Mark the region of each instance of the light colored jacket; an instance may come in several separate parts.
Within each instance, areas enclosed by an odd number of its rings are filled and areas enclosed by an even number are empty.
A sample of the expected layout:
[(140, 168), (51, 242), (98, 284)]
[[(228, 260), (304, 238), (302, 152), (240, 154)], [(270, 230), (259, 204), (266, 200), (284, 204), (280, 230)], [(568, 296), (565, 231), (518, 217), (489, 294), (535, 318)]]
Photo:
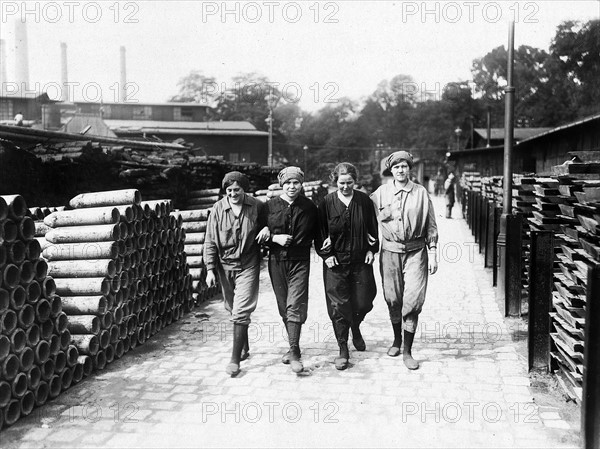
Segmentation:
[(395, 181), (381, 186), (371, 194), (371, 198), (375, 205), (381, 230), (381, 249), (399, 253), (410, 252), (427, 247), (437, 246), (438, 234), (434, 209), (428, 193), (424, 187), (409, 180), (405, 187), (399, 187)]

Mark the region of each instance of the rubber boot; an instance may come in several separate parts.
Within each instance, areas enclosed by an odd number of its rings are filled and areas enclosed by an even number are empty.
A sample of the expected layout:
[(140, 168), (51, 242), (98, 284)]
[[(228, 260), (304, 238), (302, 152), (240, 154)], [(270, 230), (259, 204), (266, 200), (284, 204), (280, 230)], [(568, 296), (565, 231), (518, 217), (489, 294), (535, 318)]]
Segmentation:
[(352, 341), (354, 346), (357, 351), (366, 351), (366, 345), (359, 327), (361, 323), (364, 318), (361, 314), (355, 314), (353, 322), (351, 327), (352, 333)]
[(240, 366), (241, 354), (244, 347), (247, 342), (248, 338), (248, 325), (235, 323), (234, 326), (233, 343), (232, 354), (230, 362), (226, 367), (226, 371), (232, 378), (238, 375), (240, 371)]
[(342, 323), (335, 323), (334, 326), (339, 348), (339, 355), (334, 361), (336, 369), (340, 370), (344, 370), (348, 367), (349, 363), (349, 352), (347, 343), (349, 331), (349, 327)]
[(287, 323), (287, 327), (289, 338), (289, 343), (290, 347), (289, 354), (289, 361), (291, 368), (293, 372), (298, 373), (302, 372), (304, 368), (301, 360), (301, 356), (299, 344), (302, 323), (289, 321)]
[(402, 322), (397, 323), (392, 323), (393, 330), (394, 336), (394, 340), (392, 345), (388, 350), (387, 354), (392, 357), (396, 357), (400, 354), (401, 350), (402, 342)]
[(411, 332), (404, 330), (404, 338), (403, 359), (404, 363), (409, 370), (415, 370), (419, 368), (419, 364), (412, 356), (412, 346), (415, 334)]

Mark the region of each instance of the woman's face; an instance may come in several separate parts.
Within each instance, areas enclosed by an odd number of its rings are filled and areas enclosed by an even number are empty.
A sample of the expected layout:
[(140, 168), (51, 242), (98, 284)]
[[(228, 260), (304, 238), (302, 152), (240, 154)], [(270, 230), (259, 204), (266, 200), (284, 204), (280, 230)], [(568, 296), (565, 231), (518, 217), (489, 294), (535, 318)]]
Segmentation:
[(291, 200), (295, 200), (300, 194), (302, 188), (302, 184), (299, 180), (295, 179), (291, 179), (284, 183), (282, 187), (284, 192)]
[(338, 190), (345, 196), (352, 196), (355, 182), (353, 178), (350, 174), (342, 174), (338, 176), (337, 184)]
[(390, 170), (395, 180), (402, 184), (407, 183), (410, 170), (409, 164), (405, 161), (401, 161), (391, 167)]
[(228, 198), (231, 204), (241, 204), (243, 200), (244, 196), (244, 191), (242, 187), (236, 182), (227, 187), (225, 191)]

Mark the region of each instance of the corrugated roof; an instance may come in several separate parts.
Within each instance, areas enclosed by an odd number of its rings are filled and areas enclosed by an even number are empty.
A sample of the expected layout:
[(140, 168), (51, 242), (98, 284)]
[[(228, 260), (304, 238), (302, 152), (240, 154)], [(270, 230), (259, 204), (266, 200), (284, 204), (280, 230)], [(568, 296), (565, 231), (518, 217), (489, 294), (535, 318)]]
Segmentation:
[(104, 121), (114, 133), (123, 135), (144, 133), (153, 134), (192, 135), (222, 135), (255, 136), (268, 136), (267, 132), (257, 130), (250, 122), (244, 121), (214, 121), (210, 122), (170, 121), (128, 120), (114, 120), (108, 119)]
[(592, 121), (600, 119), (600, 113), (598, 113), (567, 124), (559, 126), (555, 128), (550, 128), (546, 131), (538, 135), (523, 139), (520, 143), (551, 134), (555, 132), (570, 128), (576, 126)]
[[(533, 137), (546, 132), (553, 128), (545, 127), (546, 128), (539, 127), (541, 128), (514, 128), (514, 139), (519, 141)], [(503, 140), (505, 133), (504, 128), (491, 128), (491, 140)], [(474, 132), (484, 139), (487, 139), (487, 128), (475, 128)]]
[(61, 127), (60, 131), (70, 133), (80, 133), (86, 129), (89, 125), (90, 129), (84, 134), (87, 136), (117, 137), (115, 133), (110, 130), (108, 126), (101, 118), (96, 115), (90, 114), (77, 114), (72, 117)]
[(99, 106), (106, 105), (117, 105), (121, 106), (126, 105), (130, 105), (135, 107), (152, 106), (169, 106), (192, 107), (201, 107), (205, 108), (208, 107), (213, 108), (210, 104), (206, 103), (194, 102), (132, 102), (104, 102), (100, 103), (96, 102), (76, 101), (71, 104), (81, 105), (94, 104)]

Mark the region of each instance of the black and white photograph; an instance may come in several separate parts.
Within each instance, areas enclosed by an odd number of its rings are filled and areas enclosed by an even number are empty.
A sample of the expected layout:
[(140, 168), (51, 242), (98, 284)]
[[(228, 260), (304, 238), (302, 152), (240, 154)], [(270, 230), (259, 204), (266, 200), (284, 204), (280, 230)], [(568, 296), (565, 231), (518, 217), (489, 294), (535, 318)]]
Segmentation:
[(228, 1), (164, 0), (0, 1), (0, 446), (5, 449), (104, 448), (600, 448), (600, 0), (398, 1), (386, 0)]

